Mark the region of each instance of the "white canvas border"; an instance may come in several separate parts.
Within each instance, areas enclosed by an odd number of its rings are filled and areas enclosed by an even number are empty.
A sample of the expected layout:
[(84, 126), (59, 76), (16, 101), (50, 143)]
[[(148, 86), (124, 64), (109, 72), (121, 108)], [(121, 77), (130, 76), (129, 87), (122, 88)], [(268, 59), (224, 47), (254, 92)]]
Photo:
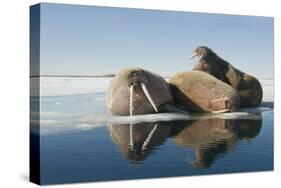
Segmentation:
[[(28, 182), (28, 158), (29, 114), (29, 105), (28, 101), (29, 97), (29, 23), (29, 5), (40, 2), (32, 0), (28, 1), (15, 0), (1, 2), (0, 18), (1, 30), (0, 40), (1, 42), (1, 87), (1, 107), (2, 116), (1, 129), (1, 159), (0, 157), (1, 166), (0, 175), (1, 179), (0, 183), (1, 187), (33, 187), (37, 186)], [(110, 0), (97, 0), (93, 1), (85, 0), (55, 0), (42, 2), (95, 5), (122, 7), (173, 10), (177, 10), (199, 12), (220, 13), (246, 15), (269, 16), (274, 16), (275, 22), (275, 82), (280, 84), (280, 76), (277, 71), (280, 70), (280, 51), (281, 20), (280, 9), (277, 1), (271, 0), (254, 1), (250, 0), (237, 0), (233, 1), (223, 0), (214, 0), (210, 1), (202, 0), (187, 0), (183, 1), (161, 0)], [(193, 187), (236, 187), (240, 186), (247, 187), (273, 187), (278, 184), (280, 177), (280, 163), (278, 159), (280, 156), (280, 119), (278, 115), (280, 112), (280, 86), (275, 84), (275, 168), (274, 172), (244, 173), (239, 174), (217, 175), (200, 176), (173, 178), (167, 178), (133, 181), (121, 181), (97, 183), (93, 185), (92, 183), (58, 185), (58, 187), (71, 187), (75, 186), (84, 187), (125, 187), (149, 187), (153, 186), (160, 187), (186, 186)]]

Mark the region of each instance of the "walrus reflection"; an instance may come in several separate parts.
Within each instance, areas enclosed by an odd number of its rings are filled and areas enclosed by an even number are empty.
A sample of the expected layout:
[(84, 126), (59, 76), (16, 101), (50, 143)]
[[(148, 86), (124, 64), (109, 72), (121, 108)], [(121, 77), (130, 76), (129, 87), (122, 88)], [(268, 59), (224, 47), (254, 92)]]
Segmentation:
[(198, 60), (193, 69), (193, 70), (197, 70), (206, 72), (212, 75), (218, 79), (232, 86), (236, 91), (237, 89), (240, 99), (240, 107), (252, 107), (257, 106), (261, 103), (263, 96), (263, 92), (262, 87), (259, 81), (255, 77), (241, 71), (236, 68), (226, 61), (220, 57), (213, 51), (209, 48), (204, 46), (199, 46), (194, 50), (194, 54), (191, 58), (198, 56)]
[(229, 120), (217, 118), (208, 119), (200, 120), (193, 122), (180, 122), (176, 127), (183, 127), (174, 138), (175, 143), (188, 148), (195, 148), (195, 160), (190, 162), (196, 167), (201, 168), (207, 168), (211, 166), (217, 158), (222, 156), (226, 153), (233, 149), (236, 144), (238, 140), (250, 140), (258, 135), (260, 131), (262, 125), (262, 121), (261, 117), (257, 120)]
[(141, 161), (145, 160), (148, 155), (155, 149), (164, 142), (170, 133), (171, 126), (166, 123), (162, 122), (158, 122), (156, 123), (149, 123), (127, 124), (114, 124), (108, 125), (108, 130), (113, 141), (117, 146), (120, 151), (125, 157), (125, 158), (129, 160), (133, 163), (138, 163)]
[(254, 120), (250, 119), (246, 120), (237, 120), (236, 133), (237, 131), (237, 139), (244, 140), (250, 140), (256, 137), (260, 132), (262, 124), (262, 120), (261, 118), (258, 120)]

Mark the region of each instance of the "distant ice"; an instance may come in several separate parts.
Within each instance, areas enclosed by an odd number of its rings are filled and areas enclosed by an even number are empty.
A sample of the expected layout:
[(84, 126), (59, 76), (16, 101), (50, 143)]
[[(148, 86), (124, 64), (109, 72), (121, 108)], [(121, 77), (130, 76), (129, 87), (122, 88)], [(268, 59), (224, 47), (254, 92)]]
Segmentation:
[(41, 77), (40, 80), (40, 95), (43, 96), (59, 96), (70, 95), (83, 94), (92, 93), (105, 92), (111, 78), (93, 78), (89, 77), (85, 78), (69, 77)]
[[(40, 121), (38, 118), (38, 112), (31, 112), (31, 116), (36, 118), (31, 120), (31, 126), (38, 126), (40, 123), (40, 134), (58, 134), (61, 132), (69, 131), (94, 129), (98, 127), (110, 124), (121, 124), (147, 122), (186, 120), (192, 120), (213, 118), (215, 117), (225, 119), (255, 119), (266, 118), (273, 119), (273, 80), (263, 79), (265, 80), (260, 80), (263, 88), (263, 102), (258, 108), (244, 108), (239, 111), (240, 112), (216, 114), (192, 114), (188, 113), (184, 114), (176, 113), (137, 115), (132, 117), (126, 116), (117, 116), (107, 115), (104, 98), (105, 93), (111, 78), (85, 78), (63, 77), (42, 77), (40, 80), (40, 85), (41, 103)], [(76, 94), (88, 94), (90, 95), (79, 96)], [(38, 82), (38, 78), (32, 82), (34, 83)], [(30, 93), (36, 96), (36, 93), (32, 92)], [(34, 88), (36, 84), (31, 86)], [(59, 96), (66, 96), (62, 98)]]
[[(97, 78), (89, 77), (85, 78), (69, 77), (41, 77), (40, 80), (40, 95), (43, 96), (62, 96), (67, 95), (86, 94), (93, 93), (106, 92), (106, 90), (112, 78)], [(260, 79), (263, 89), (264, 92), (263, 101), (273, 101), (273, 92), (274, 94), (273, 87), (274, 81), (271, 79)], [(39, 79), (37, 78), (31, 78), (34, 79), (32, 83), (36, 83), (36, 79)]]
[(260, 80), (263, 90), (263, 101), (273, 101), (274, 97), (274, 80), (270, 79), (263, 79), (265, 80)]

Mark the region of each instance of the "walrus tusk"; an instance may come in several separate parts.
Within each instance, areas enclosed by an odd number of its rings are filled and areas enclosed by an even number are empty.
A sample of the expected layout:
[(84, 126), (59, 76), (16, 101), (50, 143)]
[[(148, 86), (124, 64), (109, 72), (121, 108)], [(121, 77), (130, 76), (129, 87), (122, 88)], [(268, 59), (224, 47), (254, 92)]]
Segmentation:
[(133, 135), (133, 126), (134, 126), (131, 122), (130, 125), (129, 129), (130, 133), (130, 136), (129, 134), (130, 140), (130, 144), (129, 145), (131, 150), (133, 150), (134, 146)]
[[(129, 106), (130, 112), (130, 116), (134, 115), (133, 114), (133, 98), (134, 90), (134, 86), (133, 83), (130, 87), (130, 102)], [(131, 149), (133, 149), (134, 145), (133, 140), (133, 126), (131, 122), (130, 125), (130, 144), (129, 144)]]
[(158, 126), (158, 124), (156, 123), (153, 128), (148, 135), (146, 139), (143, 143), (142, 147), (142, 151), (144, 151), (149, 143), (151, 142), (151, 139)]
[(146, 86), (142, 81), (141, 84), (141, 85), (144, 92), (149, 101), (153, 107), (156, 112), (158, 112), (158, 110), (155, 104), (155, 103), (152, 98), (151, 95), (150, 95), (148, 90)]
[(191, 55), (188, 59), (189, 60), (193, 59), (194, 57), (198, 55), (198, 53), (195, 53)]
[(132, 84), (130, 87), (130, 99), (129, 104), (130, 116), (134, 115), (133, 114), (133, 101), (134, 87)]
[(231, 110), (229, 109), (223, 109), (225, 110), (212, 111), (210, 112), (213, 113), (222, 113), (229, 112)]

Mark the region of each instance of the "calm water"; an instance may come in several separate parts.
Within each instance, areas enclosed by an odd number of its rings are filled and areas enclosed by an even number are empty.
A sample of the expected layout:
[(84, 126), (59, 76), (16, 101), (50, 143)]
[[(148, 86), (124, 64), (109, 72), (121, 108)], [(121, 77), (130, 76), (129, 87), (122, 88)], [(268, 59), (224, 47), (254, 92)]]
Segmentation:
[(257, 110), (255, 119), (224, 119), (215, 117), (206, 119), (164, 121), (132, 124), (126, 123), (119, 124), (105, 123), (91, 123), (90, 119), (99, 118), (107, 114), (104, 99), (104, 93), (89, 94), (55, 97), (41, 97), (41, 131), (40, 136), (41, 148), (41, 179), (43, 184), (112, 180), (161, 177), (240, 172), (261, 171), (273, 170), (273, 108), (261, 112)]

